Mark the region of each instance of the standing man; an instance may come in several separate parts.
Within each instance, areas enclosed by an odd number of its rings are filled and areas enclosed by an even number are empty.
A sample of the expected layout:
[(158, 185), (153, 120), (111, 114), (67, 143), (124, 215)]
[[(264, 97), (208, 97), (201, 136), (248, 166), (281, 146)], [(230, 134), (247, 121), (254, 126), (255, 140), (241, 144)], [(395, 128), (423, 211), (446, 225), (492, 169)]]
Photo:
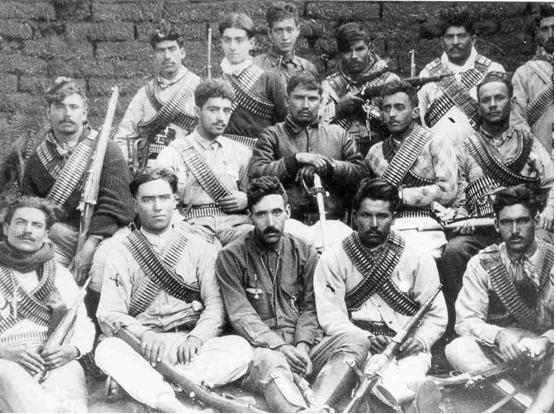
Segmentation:
[[(516, 70), (512, 79), (517, 114), (524, 122), (518, 124), (529, 128), (551, 154), (553, 153), (554, 107), (554, 85), (553, 81), (554, 73), (554, 11), (553, 6), (540, 5), (540, 14), (537, 20), (536, 39), (538, 43), (537, 51), (534, 57)], [(512, 123), (518, 123), (519, 119), (512, 119)]]
[(288, 99), (288, 114), (285, 121), (263, 130), (256, 145), (250, 167), (250, 177), (269, 175), (277, 176), (285, 185), (292, 208), (291, 217), (310, 225), (314, 224), (320, 217), (314, 197), (308, 194), (303, 185), (303, 179), (308, 187), (312, 187), (314, 173), (319, 173), (324, 187), (329, 193), (325, 200), (328, 219), (344, 219), (349, 210), (350, 188), (355, 189), (359, 180), (365, 175), (361, 154), (357, 150), (354, 140), (341, 127), (320, 122), (318, 116), (320, 105), (322, 101), (322, 88), (318, 80), (308, 73), (297, 73), (289, 80), (287, 85)]
[(255, 26), (250, 17), (242, 13), (232, 13), (223, 19), (218, 26), (222, 46), (225, 56), (221, 63), (221, 68), (225, 78), (232, 84), (236, 97), (229, 124), (226, 129), (227, 134), (237, 135), (254, 138), (258, 137), (261, 130), (283, 120), (286, 116), (285, 93), (284, 87), (279, 75), (272, 72), (266, 72), (254, 63), (250, 53), (255, 43)]
[(161, 152), (156, 162), (159, 167), (173, 169), (178, 178), (179, 210), (199, 234), (209, 241), (214, 241), (215, 236), (223, 246), (251, 228), (245, 210), (247, 206), (246, 190), (248, 181), (248, 167), (252, 152), (249, 148), (222, 135), (228, 124), (236, 97), (229, 82), (220, 79), (204, 80), (195, 90), (195, 113), (198, 119), (197, 125), (192, 134), (177, 139)]
[[(527, 184), (548, 195), (540, 214), (539, 227), (536, 235), (546, 239), (550, 239), (554, 223), (553, 162), (545, 147), (529, 132), (509, 126), (512, 90), (512, 84), (506, 77), (490, 72), (478, 86), (479, 112), (481, 119), (480, 131), (475, 131), (465, 140), (458, 163), (461, 187), (458, 191), (456, 218), (493, 216), (491, 195), (500, 188), (521, 184)], [(499, 240), (498, 236), (489, 228), (477, 229), (466, 227), (452, 234), (439, 263), (439, 270), (451, 318), (449, 328), (453, 326), (454, 318), (454, 304), (461, 286), (462, 278), (468, 262), (479, 250)]]
[(359, 152), (364, 156), (368, 151), (371, 145), (383, 139), (387, 133), (380, 119), (380, 97), (374, 97), (368, 102), (358, 94), (366, 87), (380, 86), (387, 82), (400, 78), (388, 69), (387, 62), (371, 51), (369, 35), (359, 23), (351, 22), (340, 26), (336, 34), (336, 41), (341, 60), (340, 70), (323, 81), (323, 87), (324, 95), (322, 113), (324, 121), (339, 125), (349, 132), (350, 136), (355, 139)]
[(49, 238), (54, 244), (54, 249), (61, 264), (67, 266), (72, 262), (78, 284), (86, 279), (96, 247), (103, 239), (113, 235), (119, 227), (127, 226), (133, 219), (133, 204), (129, 188), (130, 176), (127, 164), (117, 144), (111, 140), (108, 141), (100, 179), (98, 196), (90, 227), (89, 235), (80, 251), (76, 251), (80, 218), (79, 204), (83, 185), (83, 178), (95, 149), (97, 132), (90, 127), (87, 121), (87, 101), (83, 92), (73, 80), (66, 78), (58, 78), (47, 93), (46, 100), (48, 104), (47, 113), (51, 127), (46, 133), (45, 139), (37, 148), (26, 164), (23, 177), (22, 194), (46, 197), (64, 212), (63, 221), (55, 224), (50, 231)]
[(454, 76), (447, 77), (439, 82), (425, 84), (419, 91), (419, 106), (422, 123), (457, 144), (461, 144), (479, 122), (479, 116), (477, 98), (474, 87), (485, 77), (486, 73), (491, 71), (504, 72), (504, 68), (499, 64), (478, 53), (475, 48), (476, 36), (474, 32), (472, 19), (467, 9), (461, 9), (449, 8), (441, 12), (440, 23), (442, 36), (441, 42), (444, 52), (441, 57), (434, 60), (425, 66), (418, 76), (425, 77), (450, 73)]
[[(438, 274), (433, 258), (406, 243), (402, 237), (391, 230), (394, 214), (400, 203), (398, 189), (387, 181), (380, 179), (364, 180), (353, 200), (357, 230), (337, 245), (323, 253), (316, 267), (314, 283), (318, 320), (327, 335), (363, 335), (369, 338), (371, 355), (381, 353), (396, 334), (429, 298), (439, 285)], [(373, 388), (374, 394), (389, 405), (401, 405), (412, 401), (431, 366), (431, 348), (444, 332), (447, 319), (445, 300), (438, 294), (411, 337), (401, 347), (396, 358), (382, 374), (382, 384)]]
[[(252, 180), (248, 192), (248, 210), (255, 229), (224, 248), (219, 254), (216, 266), (216, 273), (219, 280), (225, 306), (235, 332), (247, 339), (254, 349), (254, 355), (243, 383), (245, 389), (264, 395), (271, 412), (295, 412), (308, 407), (321, 412), (348, 393), (355, 379), (355, 372), (348, 364), (360, 367), (369, 349), (369, 343), (365, 335), (339, 335), (322, 338), (316, 315), (312, 282), (314, 269), (318, 259), (316, 250), (293, 235), (284, 232), (284, 226), (290, 211), (285, 191), (277, 178), (266, 176)], [(299, 377), (315, 378), (312, 388), (313, 396), (307, 398), (298, 390)]]
[[(177, 188), (177, 177), (168, 170), (142, 170), (130, 184), (141, 226), (109, 252), (102, 292), (97, 314), (104, 333), (109, 337), (100, 342), (95, 354), (96, 362), (101, 369), (113, 378), (135, 399), (163, 412), (184, 412), (185, 408), (176, 398), (172, 387), (152, 367), (162, 360), (175, 365), (184, 376), (199, 384), (204, 383), (210, 387), (223, 385), (244, 375), (252, 353), (247, 342), (238, 336), (220, 336), (225, 320), (223, 304), (214, 272), (216, 249), (190, 233), (187, 223), (171, 224)], [(143, 355), (134, 351), (129, 344), (111, 335), (120, 327), (124, 327), (141, 341)]]
[(495, 227), (502, 240), (501, 244), (494, 244), (482, 250), (470, 260), (463, 278), (463, 285), (456, 303), (456, 331), (459, 336), (446, 347), (446, 356), (453, 367), (464, 372), (472, 372), (492, 368), (502, 360), (516, 362), (529, 358), (539, 361), (544, 359), (553, 375), (553, 359), (550, 355), (554, 340), (554, 246), (535, 238), (535, 226), (538, 219), (538, 203), (533, 194), (525, 185), (505, 189), (496, 194), (493, 204), (496, 218)]
[[(73, 306), (79, 294), (77, 286), (68, 270), (56, 261), (53, 250), (48, 241), (48, 233), (55, 220), (54, 208), (47, 200), (31, 197), (24, 197), (11, 203), (7, 208), (3, 230), (5, 241), (0, 242), (0, 412), (87, 412), (87, 387), (84, 372), (77, 359), (91, 351), (95, 332), (93, 325), (86, 315), (85, 307), (80, 303), (73, 327), (73, 333), (67, 342), (48, 351), (42, 350), (48, 334), (68, 307)], [(47, 372), (44, 382), (39, 383), (36, 379)]]
[[(157, 75), (146, 78), (143, 85), (132, 99), (124, 115), (114, 139), (118, 142), (127, 159), (140, 164), (144, 158), (155, 159), (174, 137), (186, 136), (192, 131), (197, 120), (194, 114), (194, 99), (193, 92), (200, 81), (199, 77), (188, 70), (183, 63), (185, 58), (184, 39), (169, 22), (162, 22), (150, 36), (150, 43), (154, 52), (154, 59)], [(137, 153), (137, 141), (140, 137), (146, 140), (146, 146), (141, 153)]]
[(285, 90), (288, 81), (294, 74), (305, 71), (310, 73), (316, 78), (318, 78), (318, 72), (314, 64), (307, 60), (295, 54), (295, 47), (297, 39), (300, 33), (299, 16), (297, 8), (294, 4), (278, 1), (271, 4), (266, 13), (266, 19), (268, 26), (268, 35), (272, 44), (269, 51), (254, 58), (254, 63), (263, 69), (263, 70), (279, 74)]

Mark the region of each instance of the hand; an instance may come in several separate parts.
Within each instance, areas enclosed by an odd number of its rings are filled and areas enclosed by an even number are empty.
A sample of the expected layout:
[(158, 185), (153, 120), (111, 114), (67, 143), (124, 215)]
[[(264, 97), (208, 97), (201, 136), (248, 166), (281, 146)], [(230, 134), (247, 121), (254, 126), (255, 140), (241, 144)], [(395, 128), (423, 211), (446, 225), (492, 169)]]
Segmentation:
[(297, 344), (296, 348), (304, 357), (306, 362), (306, 366), (304, 372), (300, 373), (305, 377), (308, 376), (312, 374), (313, 368), (312, 362), (309, 355), (310, 351), (310, 345), (305, 342), (299, 342), (301, 343)]
[(46, 364), (44, 360), (38, 352), (26, 344), (14, 346), (8, 345), (0, 346), (0, 359), (5, 359), (19, 364), (32, 375), (34, 375), (40, 372), (46, 371)]
[(181, 344), (179, 346), (177, 351), (178, 361), (181, 364), (186, 364), (192, 362), (195, 357), (199, 354), (202, 345), (202, 341), (198, 338), (194, 336), (188, 336), (186, 340)]
[(545, 358), (547, 353), (551, 346), (551, 342), (547, 337), (541, 336), (534, 336), (530, 337), (525, 337), (520, 340), (519, 346), (523, 353), (533, 360), (535, 361), (539, 361)]
[(553, 231), (554, 227), (554, 211), (552, 206), (548, 205), (544, 208), (544, 209), (540, 215), (540, 221), (539, 223), (540, 227), (545, 229), (548, 231)]
[(295, 155), (296, 159), (299, 164), (305, 165), (309, 165), (313, 166), (316, 170), (321, 171), (326, 171), (328, 167), (332, 165), (332, 162), (330, 158), (324, 156), (319, 154), (309, 153), (300, 152)]
[(307, 187), (311, 188), (314, 184), (314, 177), (315, 169), (313, 166), (305, 165), (298, 170), (296, 177), (296, 181), (300, 183), (304, 181), (307, 186)]
[(424, 351), (422, 343), (418, 340), (414, 338), (409, 338), (400, 346), (398, 356), (400, 359), (411, 355), (413, 354), (417, 354)]
[(162, 333), (157, 333), (153, 331), (149, 330), (142, 335), (141, 340), (141, 347), (143, 354), (146, 360), (154, 367), (157, 363), (162, 361), (165, 356), (166, 348), (171, 346), (171, 341), (166, 334)]
[(225, 212), (229, 213), (233, 212), (242, 211), (246, 209), (247, 205), (247, 197), (246, 193), (238, 191), (234, 191), (231, 195), (221, 198), (217, 202), (218, 204)]
[(73, 267), (77, 284), (81, 285), (87, 278), (96, 249), (101, 240), (97, 237), (89, 236), (83, 245), (80, 251), (77, 252), (73, 260)]
[(357, 107), (362, 105), (366, 101), (362, 98), (357, 96), (351, 92), (349, 92), (341, 98), (336, 105), (336, 111), (341, 114), (342, 113), (353, 113)]
[(519, 345), (520, 340), (523, 336), (522, 332), (514, 330), (510, 328), (506, 328), (499, 331), (495, 338), (495, 344), (497, 344), (499, 349), (501, 353), (502, 359), (506, 362), (519, 359), (523, 357), (523, 352)]
[(471, 225), (467, 224), (464, 224), (462, 227), (454, 229), (453, 232), (455, 234), (467, 235), (471, 235), (475, 233), (475, 227)]
[(277, 350), (284, 354), (293, 372), (303, 375), (307, 367), (307, 362), (310, 361), (308, 355), (302, 351), (300, 351), (295, 347), (291, 345), (281, 345)]
[(78, 349), (75, 346), (66, 344), (66, 345), (59, 346), (49, 351), (41, 351), (41, 355), (43, 358), (48, 369), (53, 369), (58, 368), (65, 365), (73, 360), (78, 357), (79, 353)]
[(391, 338), (387, 336), (381, 335), (374, 335), (369, 338), (371, 346), (370, 345), (370, 350), (372, 354), (378, 354), (383, 352), (387, 345), (391, 342)]

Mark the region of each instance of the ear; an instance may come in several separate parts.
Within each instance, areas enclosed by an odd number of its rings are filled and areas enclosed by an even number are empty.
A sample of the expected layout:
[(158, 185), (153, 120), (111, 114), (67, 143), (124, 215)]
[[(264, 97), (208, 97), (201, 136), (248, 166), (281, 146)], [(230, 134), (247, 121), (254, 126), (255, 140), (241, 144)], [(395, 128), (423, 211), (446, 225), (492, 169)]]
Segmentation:
[(495, 231), (498, 233), (500, 233), (499, 223), (498, 218), (495, 218), (494, 223)]
[(540, 220), (540, 212), (537, 212), (537, 213), (534, 218), (534, 221), (535, 227), (538, 227)]
[(472, 45), (474, 46), (476, 42), (477, 38), (477, 35), (472, 35), (471, 37), (472, 41)]
[(199, 118), (200, 118), (201, 110), (201, 108), (197, 106), (195, 106), (194, 111), (196, 117)]
[(249, 209), (247, 209), (247, 215), (249, 220), (251, 224), (254, 224), (253, 215), (252, 211)]
[(411, 112), (412, 119), (417, 120), (419, 118), (420, 114), (419, 107), (417, 106), (412, 109), (412, 114)]
[(289, 204), (286, 204), (285, 209), (286, 215), (288, 220), (290, 218), (291, 214), (291, 209)]
[(3, 233), (5, 238), (7, 238), (8, 233), (9, 225), (8, 223), (4, 223), (3, 226)]
[(249, 39), (249, 50), (252, 51), (256, 44), (256, 39), (254, 36)]

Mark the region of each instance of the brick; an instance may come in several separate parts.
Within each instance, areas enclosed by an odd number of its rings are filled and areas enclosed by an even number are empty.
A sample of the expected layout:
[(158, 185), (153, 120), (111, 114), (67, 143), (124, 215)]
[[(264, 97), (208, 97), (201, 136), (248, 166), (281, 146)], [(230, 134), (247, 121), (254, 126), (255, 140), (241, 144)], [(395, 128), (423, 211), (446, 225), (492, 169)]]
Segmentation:
[(36, 20), (52, 20), (56, 19), (55, 9), (51, 1), (40, 0), (26, 3), (19, 1), (14, 1), (0, 2), (0, 19), (16, 19), (20, 18)]
[(65, 20), (84, 20), (88, 19), (91, 15), (90, 2), (82, 0), (54, 0), (54, 4), (56, 9), (56, 12), (58, 19)]
[(44, 96), (45, 93), (52, 84), (52, 80), (45, 76), (44, 77), (40, 77), (25, 75), (23, 75), (19, 78), (18, 87), (19, 92), (26, 92), (35, 95)]
[[(89, 98), (88, 103), (89, 109), (88, 114), (88, 118), (93, 128), (100, 129), (105, 117), (106, 113), (107, 106), (110, 94), (105, 95), (107, 96), (99, 97), (93, 97)], [(123, 116), (131, 98), (129, 100), (125, 99), (118, 99), (116, 112), (114, 116), (113, 127), (117, 127)]]
[[(193, 40), (197, 40), (206, 39), (207, 33), (206, 27), (206, 23), (183, 22), (182, 24), (181, 21), (177, 28), (182, 34), (186, 42)], [(146, 42), (150, 42), (150, 37), (156, 27), (156, 24), (141, 24), (137, 26), (137, 40)], [(218, 40), (217, 33), (217, 29), (213, 27), (213, 42)]]
[(134, 38), (135, 32), (133, 23), (121, 22), (117, 24), (111, 23), (75, 23), (71, 22), (66, 24), (67, 39), (83, 39), (85, 38), (91, 41), (120, 41), (133, 40)]
[(96, 57), (99, 59), (115, 58), (139, 60), (148, 57), (153, 52), (149, 44), (145, 42), (131, 41), (127, 41), (125, 42), (100, 42), (97, 46)]
[(51, 36), (49, 37), (37, 40), (26, 41), (24, 47), (25, 53), (30, 56), (36, 56), (46, 58), (79, 59), (91, 57), (93, 56), (93, 48), (92, 44), (84, 40), (78, 41), (67, 40), (59, 36)]
[(99, 60), (92, 58), (87, 58), (85, 59), (76, 59), (72, 60), (56, 59), (52, 59), (48, 61), (48, 74), (52, 77), (58, 76), (62, 74), (73, 77), (82, 77), (86, 78), (92, 76), (104, 76), (108, 73), (113, 73), (114, 69), (112, 62), (108, 62), (103, 60)]
[(15, 112), (26, 113), (26, 114), (38, 112), (44, 110), (44, 102), (42, 97), (33, 96), (33, 95), (25, 93), (13, 93), (9, 94), (4, 94), (2, 100), (0, 100), (0, 111), (9, 112)]
[(141, 79), (133, 78), (129, 79), (115, 78), (101, 78), (93, 77), (88, 80), (89, 97), (103, 97), (110, 96), (112, 86), (119, 86), (119, 91), (121, 96), (133, 96), (137, 91), (142, 83)]
[(17, 54), (22, 53), (24, 45), (24, 41), (22, 40), (8, 40), (1, 37), (0, 38), (0, 50), (2, 55)]
[(7, 39), (31, 39), (33, 36), (33, 30), (30, 24), (24, 21), (20, 20), (0, 20), (0, 36)]
[(33, 75), (46, 74), (47, 68), (47, 64), (44, 60), (32, 57), (24, 56), (18, 54), (10, 55), (4, 55), (0, 54), (0, 71), (18, 74), (31, 74)]
[(152, 59), (146, 58), (134, 61), (132, 60), (110, 59), (109, 61), (111, 62), (114, 68), (113, 73), (122, 78), (142, 78), (148, 75), (154, 71), (153, 66)]
[(159, 0), (143, 3), (125, 2), (105, 3), (101, 3), (97, 0), (93, 0), (92, 9), (93, 13), (91, 18), (95, 21), (107, 21), (111, 22), (116, 21), (130, 21), (134, 22), (155, 21), (155, 22), (161, 19), (164, 2)]
[(17, 90), (18, 79), (17, 75), (13, 74), (9, 74), (3, 73), (0, 76), (0, 89), (4, 95), (4, 93), (9, 93), (16, 92)]
[(205, 22), (209, 21), (216, 22), (220, 20), (229, 14), (235, 11), (234, 6), (234, 2), (228, 1), (220, 2), (216, 5), (208, 5), (205, 3), (193, 3), (180, 1), (176, 3), (172, 2), (165, 2), (164, 4), (163, 15), (166, 19), (171, 17), (177, 21), (192, 22)]
[(380, 18), (380, 5), (374, 2), (350, 2), (348, 8), (344, 2), (309, 2), (306, 7), (306, 16), (310, 18), (328, 20), (338, 20), (342, 21), (361, 20), (365, 21)]

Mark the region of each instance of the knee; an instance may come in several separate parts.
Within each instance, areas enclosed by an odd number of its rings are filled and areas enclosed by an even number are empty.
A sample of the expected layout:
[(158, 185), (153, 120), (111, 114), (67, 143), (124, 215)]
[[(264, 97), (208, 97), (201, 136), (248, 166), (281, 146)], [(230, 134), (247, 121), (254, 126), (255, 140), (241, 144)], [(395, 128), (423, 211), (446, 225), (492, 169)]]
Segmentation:
[(229, 358), (235, 361), (240, 364), (244, 364), (247, 366), (253, 357), (253, 351), (249, 343), (245, 339), (240, 336), (236, 335), (226, 335), (221, 337), (211, 339), (211, 341), (217, 342), (217, 346), (224, 351)]
[(281, 352), (269, 349), (259, 349), (254, 355), (252, 363), (253, 364), (253, 368), (261, 372), (268, 373), (276, 369), (283, 368), (289, 370), (289, 365), (285, 357)]
[(459, 369), (467, 363), (466, 359), (471, 353), (475, 353), (476, 348), (477, 353), (481, 353), (476, 341), (472, 336), (460, 336), (451, 341), (445, 348), (445, 355), (449, 363), (454, 367)]
[(124, 341), (118, 338), (114, 337), (107, 337), (100, 342), (97, 346), (94, 355), (95, 362), (97, 366), (106, 372), (110, 365), (110, 361), (112, 361), (120, 355), (131, 349)]
[(345, 352), (356, 356), (358, 360), (365, 360), (370, 350), (370, 342), (366, 334), (362, 332), (349, 332), (340, 334), (335, 337), (338, 347), (336, 348), (336, 352)]
[(22, 367), (18, 364), (14, 362), (4, 359), (0, 359), (0, 386), (4, 385), (13, 384), (17, 383), (17, 378), (19, 377), (18, 373), (23, 373), (24, 371)]

